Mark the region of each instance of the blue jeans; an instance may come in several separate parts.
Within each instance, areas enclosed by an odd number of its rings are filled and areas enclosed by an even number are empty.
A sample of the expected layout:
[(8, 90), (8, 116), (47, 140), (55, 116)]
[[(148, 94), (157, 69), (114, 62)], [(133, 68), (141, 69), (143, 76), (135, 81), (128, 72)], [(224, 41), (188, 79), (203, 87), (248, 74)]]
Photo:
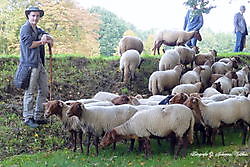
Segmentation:
[[(43, 103), (45, 103), (48, 96), (49, 89), (48, 88), (48, 80), (47, 73), (44, 67), (41, 63), (39, 63), (38, 68), (34, 68), (32, 69), (30, 81), (28, 89), (26, 90), (25, 91), (23, 102), (23, 116), (24, 120), (26, 120), (30, 118), (34, 118), (36, 120), (41, 120), (43, 119), (44, 111)], [(33, 109), (34, 97), (35, 92), (37, 89), (37, 93), (36, 104), (35, 109)]]
[(190, 47), (196, 46), (197, 43), (197, 39), (195, 38), (193, 38), (187, 42), (186, 45)]
[(236, 32), (236, 42), (234, 52), (239, 52), (243, 51), (244, 45), (245, 40), (246, 36), (245, 34), (240, 32)]

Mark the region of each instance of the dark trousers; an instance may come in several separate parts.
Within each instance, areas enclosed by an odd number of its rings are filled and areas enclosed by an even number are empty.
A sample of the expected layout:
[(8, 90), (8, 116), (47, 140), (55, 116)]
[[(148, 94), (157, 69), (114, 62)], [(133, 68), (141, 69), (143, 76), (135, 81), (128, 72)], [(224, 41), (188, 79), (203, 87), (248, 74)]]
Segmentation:
[(239, 52), (243, 51), (244, 45), (246, 39), (246, 35), (245, 34), (240, 32), (236, 32), (236, 42), (234, 52)]

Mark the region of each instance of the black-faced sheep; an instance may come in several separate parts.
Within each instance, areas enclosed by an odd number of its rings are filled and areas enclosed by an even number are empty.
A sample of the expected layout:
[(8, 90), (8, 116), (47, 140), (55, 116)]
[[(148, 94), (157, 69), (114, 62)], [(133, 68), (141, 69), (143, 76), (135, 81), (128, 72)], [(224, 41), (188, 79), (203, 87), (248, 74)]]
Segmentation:
[(202, 38), (199, 32), (200, 31), (192, 31), (188, 32), (182, 31), (178, 31), (164, 30), (160, 32), (159, 32), (155, 38), (154, 42), (154, 46), (152, 50), (154, 51), (154, 56), (157, 49), (157, 53), (160, 54), (159, 50), (162, 44), (164, 44), (168, 46), (176, 46), (183, 45), (188, 41), (194, 37), (198, 39), (200, 42), (202, 39)]

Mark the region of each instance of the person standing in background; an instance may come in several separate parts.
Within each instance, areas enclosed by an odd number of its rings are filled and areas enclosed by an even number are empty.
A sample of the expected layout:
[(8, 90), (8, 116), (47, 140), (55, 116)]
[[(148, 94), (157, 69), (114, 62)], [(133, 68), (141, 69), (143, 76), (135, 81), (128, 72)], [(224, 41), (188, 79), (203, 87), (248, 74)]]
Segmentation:
[[(43, 103), (45, 103), (48, 96), (49, 91), (48, 86), (48, 80), (47, 73), (45, 69), (45, 54), (44, 45), (48, 43), (53, 47), (53, 38), (47, 33), (37, 26), (40, 19), (44, 15), (44, 11), (36, 7), (32, 6), (25, 10), (25, 13), (27, 20), (20, 30), (20, 65), (32, 68), (30, 79), (28, 88), (25, 90), (23, 102), (23, 114), (24, 124), (29, 126), (35, 128), (39, 126), (39, 124), (44, 124), (48, 122), (44, 118), (44, 108)], [(35, 91), (37, 91), (37, 95), (35, 108), (33, 108), (34, 103), (35, 99), (34, 100)]]
[[(195, 6), (193, 6), (193, 8), (188, 10), (186, 15), (185, 17), (183, 30), (188, 32), (193, 31), (199, 31), (203, 25), (203, 17), (202, 13), (197, 13), (197, 7)], [(196, 38), (193, 38), (185, 44), (189, 46), (189, 47), (193, 47), (196, 46), (197, 40)]]
[(246, 23), (245, 19), (243, 15), (243, 12), (244, 14), (246, 9), (244, 5), (243, 5), (241, 6), (240, 7), (240, 12), (236, 13), (234, 17), (234, 31), (236, 35), (236, 40), (234, 52), (239, 52), (243, 51), (244, 46), (246, 41), (246, 35), (248, 35), (248, 32)]

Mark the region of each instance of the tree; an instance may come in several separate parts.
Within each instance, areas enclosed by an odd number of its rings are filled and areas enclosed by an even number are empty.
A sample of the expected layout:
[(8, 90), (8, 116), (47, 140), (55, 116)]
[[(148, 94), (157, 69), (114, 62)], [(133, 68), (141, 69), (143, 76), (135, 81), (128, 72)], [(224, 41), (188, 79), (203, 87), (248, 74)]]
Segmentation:
[(197, 10), (194, 12), (200, 13), (204, 13), (208, 14), (212, 8), (214, 8), (217, 6), (209, 5), (212, 3), (210, 2), (215, 0), (210, 0), (211, 1), (207, 0), (186, 0), (188, 1), (184, 2), (184, 5), (191, 7), (191, 8), (195, 6), (197, 7)]
[(96, 33), (99, 29), (99, 21), (96, 15), (90, 14), (87, 10), (79, 8), (74, 1), (70, 0), (32, 0), (28, 1), (24, 0), (3, 0), (3, 4), (1, 1), (0, 16), (0, 53), (8, 54), (13, 53), (18, 53), (19, 47), (19, 33), (20, 27), (24, 24), (25, 20), (24, 10), (29, 6), (38, 6), (45, 11), (45, 15), (41, 19), (38, 26), (42, 27), (46, 31), (50, 33), (55, 39), (55, 46), (53, 50), (54, 53), (63, 53), (65, 54), (70, 53), (70, 54), (74, 53), (83, 54), (87, 56), (91, 55), (95, 55), (99, 54), (98, 34)]
[(106, 9), (99, 7), (92, 7), (92, 8), (88, 10), (92, 13), (94, 13), (98, 14), (100, 19), (102, 22), (100, 25), (100, 29), (98, 33), (99, 35), (100, 51), (101, 55), (110, 56), (111, 56), (114, 54), (119, 41), (122, 37), (124, 32), (127, 30), (127, 26), (124, 23), (126, 22), (121, 19), (119, 19), (116, 15), (111, 12), (106, 10)]

